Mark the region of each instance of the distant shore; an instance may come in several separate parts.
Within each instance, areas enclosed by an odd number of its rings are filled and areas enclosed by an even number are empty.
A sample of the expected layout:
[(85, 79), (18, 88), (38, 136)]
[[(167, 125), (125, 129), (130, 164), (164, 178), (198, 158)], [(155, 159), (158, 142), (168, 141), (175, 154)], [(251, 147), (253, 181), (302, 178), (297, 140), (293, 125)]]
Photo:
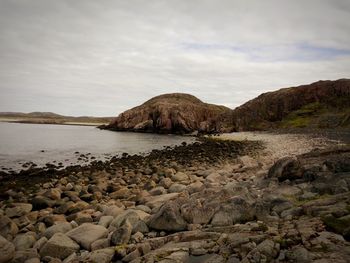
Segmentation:
[(108, 122), (89, 122), (83, 121), (85, 122), (74, 121), (70, 121), (46, 119), (27, 119), (9, 118), (0, 118), (0, 122), (13, 123), (32, 124), (42, 124), (61, 125), (69, 125), (88, 126), (98, 126), (108, 124)]

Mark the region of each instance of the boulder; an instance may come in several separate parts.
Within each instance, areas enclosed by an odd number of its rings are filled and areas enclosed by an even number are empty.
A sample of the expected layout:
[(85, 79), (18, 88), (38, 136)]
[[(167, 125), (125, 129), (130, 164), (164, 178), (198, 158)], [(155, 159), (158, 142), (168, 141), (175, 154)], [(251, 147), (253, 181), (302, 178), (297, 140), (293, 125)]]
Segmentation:
[(44, 193), (44, 196), (49, 198), (53, 200), (60, 200), (61, 198), (61, 190), (56, 188), (52, 188), (48, 190)]
[(35, 235), (37, 235), (33, 232), (26, 232), (28, 233), (17, 235), (15, 238), (13, 242), (15, 246), (16, 250), (16, 251), (30, 249), (28, 248), (32, 248), (36, 241)]
[(66, 233), (66, 235), (78, 243), (84, 248), (88, 250), (90, 250), (91, 244), (95, 241), (99, 239), (107, 237), (108, 233), (108, 230), (104, 227), (99, 225), (95, 225), (90, 223), (84, 223), (78, 227)]
[[(12, 263), (20, 263), (24, 262), (26, 263), (30, 260), (38, 260), (40, 257), (36, 250), (37, 249), (28, 249), (24, 250), (16, 251), (14, 257), (11, 262)], [(39, 261), (40, 263), (40, 260)]]
[[(124, 221), (128, 220), (129, 223), (133, 226), (140, 220), (139, 213), (138, 215), (137, 210), (134, 210), (130, 209), (131, 210), (126, 210), (114, 219), (113, 220), (110, 224), (110, 226), (116, 227), (118, 228)], [(139, 210), (138, 210), (138, 211), (143, 212)]]
[(187, 223), (183, 218), (181, 215), (179, 206), (176, 202), (172, 201), (169, 201), (162, 206), (156, 214), (152, 215), (149, 219), (147, 223), (149, 227), (156, 230), (175, 231), (181, 231), (186, 229), (187, 227)]
[(106, 228), (108, 228), (111, 222), (113, 221), (114, 217), (112, 216), (101, 216), (101, 218), (99, 220), (98, 225), (100, 225)]
[(10, 217), (19, 217), (28, 214), (32, 209), (32, 204), (26, 203), (14, 203), (10, 206), (13, 206), (11, 207), (6, 208), (5, 212), (6, 216)]
[(242, 196), (234, 196), (230, 201), (220, 205), (218, 211), (214, 215), (210, 223), (215, 226), (221, 226), (230, 225), (238, 223), (243, 223), (250, 220), (254, 219), (255, 212), (250, 203), (245, 200)]
[(93, 251), (90, 253), (89, 254), (85, 260), (87, 261), (85, 262), (98, 263), (108, 263), (112, 261), (115, 251), (116, 250), (112, 247), (108, 248), (99, 249), (94, 251)]
[(43, 196), (35, 196), (31, 201), (32, 206), (33, 204), (33, 209), (35, 210), (39, 210), (44, 209), (48, 207), (52, 207), (55, 203), (56, 202), (47, 197)]
[(297, 158), (290, 157), (286, 157), (279, 160), (269, 169), (268, 174), (268, 178), (277, 178), (281, 183), (281, 181), (290, 180), (301, 179), (303, 175), (303, 168)]
[(0, 257), (0, 263), (5, 263), (11, 261), (15, 254), (15, 246), (10, 242), (4, 238), (0, 235), (0, 252), (1, 250)]
[(115, 205), (113, 205), (106, 207), (103, 211), (103, 215), (107, 216), (111, 216), (115, 217), (122, 213), (124, 210), (124, 209)]
[(132, 231), (132, 227), (128, 220), (125, 220), (121, 226), (114, 231), (111, 237), (111, 243), (114, 245), (119, 245), (126, 244), (129, 242)]
[(186, 174), (182, 172), (178, 172), (174, 175), (173, 175), (171, 179), (176, 182), (180, 182), (187, 181), (189, 180), (189, 176)]
[(178, 193), (184, 191), (186, 188), (186, 186), (182, 184), (176, 183), (172, 184), (169, 188), (169, 192), (172, 193)]
[(166, 194), (167, 192), (163, 186), (160, 186), (156, 187), (149, 191), (150, 195), (155, 196), (155, 195), (159, 195)]
[(72, 230), (72, 225), (70, 223), (66, 222), (60, 222), (56, 224), (51, 226), (45, 230), (47, 231), (44, 232), (44, 236), (49, 239), (55, 234), (58, 233), (65, 233), (71, 230)]
[(6, 237), (11, 236), (12, 238), (15, 234), (16, 235), (19, 230), (16, 224), (8, 217), (0, 214), (0, 235), (4, 236), (2, 237)]
[(64, 259), (70, 255), (75, 252), (78, 252), (80, 247), (77, 243), (63, 233), (55, 233), (51, 239), (47, 241), (45, 245), (41, 248), (40, 252), (40, 256), (43, 257), (47, 256), (55, 258)]

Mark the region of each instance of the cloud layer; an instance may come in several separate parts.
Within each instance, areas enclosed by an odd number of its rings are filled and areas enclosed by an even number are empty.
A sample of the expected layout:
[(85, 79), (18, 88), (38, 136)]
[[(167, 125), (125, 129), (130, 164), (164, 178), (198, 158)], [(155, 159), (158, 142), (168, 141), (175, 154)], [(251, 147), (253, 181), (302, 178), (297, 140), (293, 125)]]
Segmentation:
[(68, 115), (113, 116), (150, 98), (161, 93), (182, 92), (190, 93), (207, 102), (222, 104), (233, 108), (264, 92), (284, 87), (309, 83), (321, 79), (335, 79), (349, 77), (350, 61), (350, 2), (346, 0), (283, 0), (251, 1), (219, 0), (166, 1), (116, 0), (59, 0), (1, 0), (0, 5), (0, 111), (51, 111)]

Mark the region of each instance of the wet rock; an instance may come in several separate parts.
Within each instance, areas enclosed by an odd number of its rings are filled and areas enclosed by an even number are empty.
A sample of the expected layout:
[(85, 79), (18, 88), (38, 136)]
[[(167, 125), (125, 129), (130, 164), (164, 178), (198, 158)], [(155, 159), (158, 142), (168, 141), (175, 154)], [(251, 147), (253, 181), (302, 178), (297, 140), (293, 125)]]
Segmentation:
[(55, 258), (64, 259), (70, 255), (75, 252), (78, 252), (80, 247), (77, 243), (63, 233), (57, 233), (41, 248), (40, 253), (41, 257), (49, 256)]
[(0, 257), (0, 262), (3, 263), (9, 262), (14, 257), (15, 253), (15, 247), (12, 243), (8, 241), (0, 235), (0, 252), (1, 250)]
[(187, 222), (182, 218), (179, 205), (175, 202), (174, 201), (170, 201), (163, 205), (156, 214), (152, 215), (149, 219), (147, 223), (150, 228), (158, 230), (171, 231), (181, 231), (186, 229), (187, 227)]
[(268, 174), (268, 178), (276, 178), (281, 182), (287, 180), (293, 180), (302, 178), (303, 174), (303, 169), (298, 159), (290, 157), (286, 157), (279, 160), (269, 169)]
[(44, 209), (48, 207), (52, 207), (55, 203), (56, 202), (47, 197), (41, 196), (35, 196), (31, 201), (32, 206), (33, 204), (33, 209), (35, 210), (39, 210)]
[(84, 248), (90, 251), (90, 247), (93, 242), (97, 240), (108, 236), (108, 230), (104, 227), (99, 225), (95, 225), (88, 223), (84, 223), (78, 227), (66, 233), (66, 235), (78, 243)]

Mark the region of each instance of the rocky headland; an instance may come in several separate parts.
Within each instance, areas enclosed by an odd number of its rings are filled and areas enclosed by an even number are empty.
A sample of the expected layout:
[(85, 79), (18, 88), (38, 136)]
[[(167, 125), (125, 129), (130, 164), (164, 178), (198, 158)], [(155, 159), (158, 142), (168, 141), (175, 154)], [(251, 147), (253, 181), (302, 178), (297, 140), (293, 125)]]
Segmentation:
[(107, 126), (100, 127), (102, 128), (119, 131), (151, 132), (154, 133), (168, 133), (183, 134), (196, 132), (203, 133), (210, 133), (217, 132), (217, 120), (220, 115), (231, 112), (229, 108), (222, 106), (205, 103), (192, 95), (180, 93), (173, 93), (158, 96), (151, 99), (141, 105), (126, 111), (122, 113)]
[(341, 79), (334, 81), (320, 81), (307, 85), (285, 88), (275, 91), (262, 94), (256, 98), (232, 110), (223, 106), (204, 103), (192, 95), (178, 93), (161, 95), (153, 98), (143, 104), (122, 113), (108, 125), (100, 127), (107, 129), (121, 131), (127, 131), (182, 134), (195, 133), (206, 134), (239, 131), (269, 130), (297, 128), (322, 129), (349, 129), (350, 125), (350, 79)]
[(243, 133), (227, 135), (213, 139), (204, 139), (200, 142), (154, 151), (146, 156), (128, 155), (105, 162), (96, 161), (85, 167), (71, 167), (61, 170), (37, 168), (31, 172), (14, 175), (3, 175), (1, 182), (0, 221), (0, 262), (135, 262), (320, 262), (350, 262), (350, 148), (346, 144), (320, 137), (298, 134)]

